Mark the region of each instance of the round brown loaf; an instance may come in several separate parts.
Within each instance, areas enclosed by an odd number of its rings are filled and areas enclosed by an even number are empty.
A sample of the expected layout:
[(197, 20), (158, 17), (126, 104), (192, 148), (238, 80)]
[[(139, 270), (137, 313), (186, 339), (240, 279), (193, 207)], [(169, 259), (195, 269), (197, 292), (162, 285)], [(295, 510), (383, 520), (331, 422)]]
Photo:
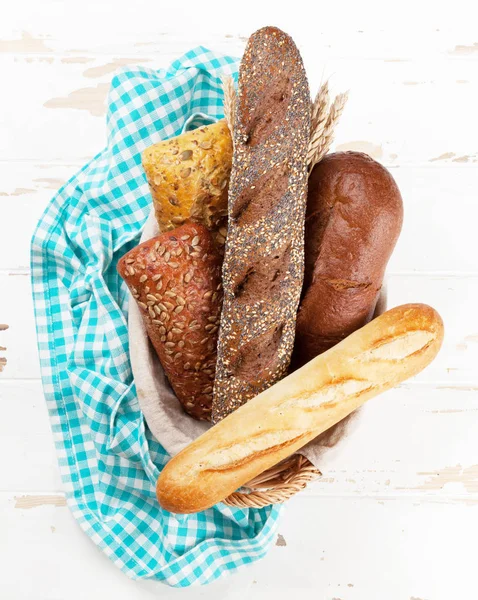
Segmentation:
[(304, 283), (297, 321), (293, 361), (293, 368), (297, 368), (328, 349), (365, 324), (372, 318), (381, 288), (386, 266), (401, 230), (403, 215), (402, 197), (390, 172), (366, 154), (355, 152), (343, 152), (328, 155), (312, 170), (309, 180), (305, 232), (305, 266)]

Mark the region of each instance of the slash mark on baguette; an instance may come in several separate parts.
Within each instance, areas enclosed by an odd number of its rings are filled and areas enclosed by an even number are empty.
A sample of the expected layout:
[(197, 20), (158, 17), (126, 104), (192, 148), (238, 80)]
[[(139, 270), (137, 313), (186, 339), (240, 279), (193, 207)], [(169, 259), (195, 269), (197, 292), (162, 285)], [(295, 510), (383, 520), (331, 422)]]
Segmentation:
[(253, 383), (261, 380), (264, 370), (268, 368), (272, 369), (277, 360), (277, 352), (282, 337), (284, 325), (280, 324), (256, 338), (245, 344), (238, 350), (234, 359), (230, 366), (231, 374), (249, 383)]
[(274, 408), (275, 411), (280, 411), (292, 409), (300, 409), (306, 411), (313, 411), (320, 407), (332, 408), (338, 403), (347, 397), (358, 397), (371, 391), (375, 386), (366, 380), (350, 379), (344, 379), (326, 385), (318, 391), (302, 394), (299, 396), (287, 399)]
[[(208, 461), (203, 463), (203, 467), (202, 471), (221, 471), (234, 470), (251, 461), (270, 453), (273, 453), (292, 445), (304, 438), (310, 435), (310, 431), (304, 432), (282, 442), (270, 445), (271, 442), (287, 433), (297, 433), (295, 432), (282, 432), (272, 433), (261, 433), (249, 439), (247, 442), (241, 441), (228, 447), (225, 447), (209, 455)], [(236, 454), (236, 458), (227, 458), (230, 456)]]
[(250, 266), (245, 273), (239, 273), (236, 279), (233, 283), (233, 293), (236, 299), (245, 303), (258, 302), (263, 299), (273, 297), (275, 291), (281, 284), (289, 270), (290, 265), (291, 245), (288, 244), (273, 252), (270, 256), (263, 258), (253, 266)]
[(342, 279), (318, 278), (323, 280), (327, 284), (333, 288), (338, 291), (342, 291), (348, 289), (365, 289), (369, 288), (372, 284), (371, 282), (361, 282), (352, 280)]
[(435, 340), (435, 336), (432, 332), (424, 330), (414, 330), (398, 336), (385, 338), (376, 343), (374, 347), (360, 355), (359, 359), (365, 361), (377, 361), (381, 360), (394, 361), (399, 361), (416, 354), (426, 351), (430, 344)]
[(252, 109), (246, 108), (246, 102), (247, 96), (244, 94), (240, 95), (241, 99), (241, 111), (245, 124), (245, 131), (247, 138), (247, 145), (254, 146), (261, 143), (273, 134), (274, 131), (284, 120), (289, 107), (292, 89), (292, 81), (287, 72), (278, 69), (271, 73), (272, 77), (268, 79), (267, 83), (263, 83), (264, 88), (259, 98), (254, 98), (255, 102)]
[(274, 167), (266, 174), (253, 181), (253, 183), (242, 191), (235, 201), (231, 211), (231, 217), (240, 225), (248, 225), (257, 221), (269, 213), (277, 201), (277, 198), (281, 198), (287, 191), (289, 184), (289, 169), (287, 164), (281, 163)]

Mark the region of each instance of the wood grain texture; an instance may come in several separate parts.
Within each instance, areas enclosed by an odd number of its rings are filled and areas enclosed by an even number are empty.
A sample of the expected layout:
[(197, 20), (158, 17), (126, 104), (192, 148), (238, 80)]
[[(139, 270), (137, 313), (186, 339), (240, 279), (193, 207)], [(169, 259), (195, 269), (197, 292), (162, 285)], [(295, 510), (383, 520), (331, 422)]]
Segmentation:
[[(478, 155), (470, 130), (469, 115), (473, 113), (473, 101), (478, 92), (478, 75), (469, 66), (470, 60), (430, 57), (410, 62), (386, 62), (382, 60), (362, 60), (355, 58), (333, 58), (317, 62), (317, 49), (314, 45), (302, 48), (313, 94), (323, 79), (331, 78), (333, 92), (350, 89), (349, 100), (336, 133), (335, 148), (366, 151), (386, 165), (403, 165), (418, 164), (440, 166), (445, 164), (469, 166), (477, 163)], [(106, 144), (105, 115), (105, 101), (113, 73), (110, 68), (112, 63), (131, 64), (134, 59), (131, 55), (118, 57), (113, 54), (97, 57), (88, 64), (67, 61), (53, 53), (51, 62), (26, 61), (24, 57), (0, 52), (0, 66), (6, 77), (15, 78), (16, 88), (7, 89), (2, 99), (4, 110), (0, 115), (0, 125), (8, 126), (10, 143), (0, 146), (0, 160), (27, 159), (43, 161), (61, 158), (86, 161)], [(163, 68), (194, 44), (185, 41), (176, 51), (141, 53), (135, 63), (153, 69)], [(24, 116), (22, 120), (12, 120), (7, 116), (21, 110)], [(26, 145), (22, 133), (25, 129), (35, 132)], [(211, 50), (230, 52), (217, 44), (209, 43)], [(453, 112), (453, 118), (443, 119), (451, 107), (461, 107)], [(93, 67), (98, 75), (91, 77)]]
[[(11, 456), (12, 448), (18, 449), (15, 460), (1, 460), (1, 470), (0, 491), (14, 490), (23, 494), (35, 490), (40, 490), (57, 493), (62, 491), (62, 487), (48, 415), (40, 380), (26, 380), (14, 379), (5, 380), (3, 376), (0, 380), (0, 401), (3, 417), (0, 421), (0, 457)], [(8, 369), (3, 375), (8, 376)]]
[(25, 510), (42, 507), (43, 506), (50, 506), (61, 507), (66, 506), (66, 499), (61, 495), (56, 495), (48, 494), (50, 495), (38, 494), (30, 494), (28, 495), (16, 496), (14, 508)]
[(4, 566), (0, 595), (14, 600), (22, 598), (139, 598), (177, 595), (176, 591), (151, 582), (132, 582), (125, 578), (82, 533), (65, 506), (45, 505), (29, 509), (15, 508), (16, 498), (56, 495), (61, 487), (39, 375), (29, 279), (29, 243), (34, 226), (55, 190), (107, 143), (103, 104), (114, 69), (138, 63), (153, 69), (161, 68), (199, 43), (219, 52), (240, 56), (251, 31), (269, 23), (283, 28), (295, 38), (309, 73), (312, 93), (329, 76), (333, 93), (350, 89), (350, 99), (338, 130), (335, 148), (366, 151), (391, 169), (404, 197), (405, 217), (402, 235), (388, 269), (389, 306), (410, 301), (430, 302), (443, 314), (446, 328), (445, 345), (436, 362), (418, 378), (367, 407), (364, 422), (321, 479), (289, 504), (279, 528), (284, 544), (275, 546), (265, 560), (205, 589), (188, 590), (188, 597), (286, 599), (298, 587), (304, 596), (341, 600), (446, 600), (473, 595), (478, 493), (476, 429), (478, 425), (478, 324), (475, 307), (478, 289), (476, 184), (478, 180), (476, 102), (478, 87), (476, 20), (471, 2), (419, 3), (406, 0), (388, 14), (379, 0), (321, 4), (319, 18), (304, 18), (304, 6), (261, 3), (245, 0), (232, 21), (220, 0), (211, 0), (204, 15), (188, 0), (181, 4), (181, 19), (175, 6), (138, 0), (133, 11), (127, 0), (105, 0), (69, 1), (68, 8), (56, 0), (21, 0), (9, 4), (0, 21), (0, 69), (9, 82), (0, 99), (0, 211), (0, 323), (11, 326), (0, 332), (0, 361), (8, 360), (0, 377), (0, 470), (0, 552)]
[[(187, 599), (238, 600), (247, 597), (269, 600), (290, 597), (291, 590), (300, 590), (302, 597), (347, 600), (384, 598), (388, 600), (469, 598), (469, 592), (474, 589), (475, 544), (478, 533), (478, 507), (420, 501), (416, 498), (312, 498), (304, 497), (291, 500), (281, 520), (278, 541), (264, 559), (204, 588), (192, 588), (186, 591)], [(86, 594), (91, 598), (108, 598), (113, 594), (117, 600), (139, 600), (157, 598), (177, 598), (180, 592), (151, 581), (134, 582), (128, 579), (96, 548), (75, 523), (67, 508), (47, 505), (32, 509), (15, 508), (15, 493), (0, 493), (0, 526), (5, 534), (0, 537), (0, 549), (3, 559), (2, 591), (6, 598), (83, 600)], [(21, 551), (21, 561), (8, 543), (11, 538)], [(78, 578), (79, 564), (82, 575)]]
[[(387, 276), (388, 307), (392, 307), (412, 302), (420, 302), (428, 304), (436, 308), (444, 320), (446, 332), (443, 348), (433, 363), (424, 371), (414, 379), (410, 385), (425, 383), (432, 385), (478, 387), (478, 373), (476, 367), (478, 347), (475, 337), (478, 333), (478, 315), (475, 310), (476, 300), (478, 293), (478, 277), (460, 276), (452, 277), (447, 275), (418, 273), (408, 273)], [(9, 378), (34, 379), (40, 377), (36, 343), (30, 280), (28, 271), (0, 271), (0, 316), (11, 327), (2, 335), (3, 343), (8, 349), (8, 368), (4, 369), (3, 377)]]
[[(477, 169), (455, 165), (448, 165), (443, 172), (441, 167), (415, 166), (411, 165), (407, 167), (390, 167), (403, 196), (405, 215), (402, 232), (388, 267), (388, 274), (431, 273), (443, 275), (478, 275), (478, 237), (474, 235), (475, 223), (473, 218), (463, 218), (475, 214)], [(0, 270), (8, 271), (29, 268), (29, 243), (36, 223), (53, 195), (82, 165), (81, 161), (62, 162), (20, 161), (0, 161), (0, 206), (6, 218), (0, 219), (0, 247), (9, 249), (0, 253)], [(466, 244), (453, 243), (453, 237), (458, 231)], [(424, 226), (433, 215), (433, 226)], [(11, 223), (16, 224), (14, 237), (11, 233)], [(452, 208), (459, 200), (459, 209)]]
[[(478, 457), (470, 441), (478, 416), (478, 398), (476, 392), (465, 387), (443, 388), (443, 386), (425, 385), (406, 385), (387, 393), (386, 397), (371, 401), (363, 410), (360, 424), (337, 454), (328, 459), (329, 467), (320, 478), (303, 493), (316, 497), (340, 495), (358, 497), (371, 494), (388, 497), (424, 497), (457, 503), (478, 502), (478, 489), (467, 490), (464, 484), (456, 480), (463, 475), (464, 481), (477, 481), (475, 466)], [(14, 490), (23, 494), (38, 490), (58, 493), (62, 490), (47, 413), (40, 381), (0, 380), (0, 402), (4, 411), (4, 417), (0, 423), (0, 456), (6, 456), (11, 447), (23, 447), (18, 460), (3, 464), (0, 491)], [(22, 422), (22, 430), (11, 427), (11, 422)], [(438, 478), (431, 487), (427, 484), (432, 474)], [(423, 443), (424, 431), (427, 443)], [(406, 430), (406, 445), (403, 437)]]

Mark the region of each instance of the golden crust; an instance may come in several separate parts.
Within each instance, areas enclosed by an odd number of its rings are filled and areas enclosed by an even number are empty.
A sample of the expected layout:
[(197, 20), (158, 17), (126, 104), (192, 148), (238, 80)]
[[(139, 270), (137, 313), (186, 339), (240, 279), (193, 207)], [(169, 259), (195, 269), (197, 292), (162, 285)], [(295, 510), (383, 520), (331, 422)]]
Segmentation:
[(215, 233), (216, 241), (224, 244), (227, 220), (227, 210), (228, 188), (232, 159), (232, 142), (230, 132), (224, 120), (197, 129), (151, 146), (143, 152), (142, 161), (153, 199), (156, 217), (161, 232), (170, 230), (187, 221), (193, 221), (204, 225)]
[(253, 478), (297, 451), (307, 443), (355, 410), (367, 400), (417, 374), (431, 362), (439, 351), (443, 338), (443, 323), (437, 312), (424, 304), (409, 304), (392, 309), (374, 320), (329, 350), (245, 404), (214, 426), (171, 460), (162, 472), (157, 483), (157, 498), (162, 507), (176, 513), (188, 513), (201, 511), (222, 500)]

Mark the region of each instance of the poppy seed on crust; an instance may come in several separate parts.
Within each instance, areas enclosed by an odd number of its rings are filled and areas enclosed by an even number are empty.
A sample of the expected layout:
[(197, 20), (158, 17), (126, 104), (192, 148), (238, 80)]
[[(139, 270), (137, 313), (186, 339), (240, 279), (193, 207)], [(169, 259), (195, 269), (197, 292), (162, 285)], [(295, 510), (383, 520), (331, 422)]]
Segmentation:
[(222, 312), (213, 400), (213, 422), (218, 421), (284, 376), (289, 365), (294, 340), (296, 315), (302, 286), (304, 262), (304, 223), (307, 188), (307, 155), (310, 131), (310, 94), (302, 59), (292, 39), (278, 28), (266, 27), (251, 35), (240, 67), (236, 117), (234, 128), (234, 151), (228, 202), (230, 215), (223, 268), (224, 299)]

